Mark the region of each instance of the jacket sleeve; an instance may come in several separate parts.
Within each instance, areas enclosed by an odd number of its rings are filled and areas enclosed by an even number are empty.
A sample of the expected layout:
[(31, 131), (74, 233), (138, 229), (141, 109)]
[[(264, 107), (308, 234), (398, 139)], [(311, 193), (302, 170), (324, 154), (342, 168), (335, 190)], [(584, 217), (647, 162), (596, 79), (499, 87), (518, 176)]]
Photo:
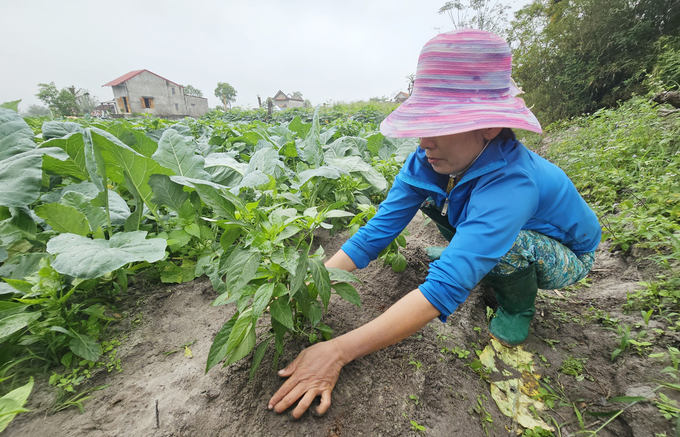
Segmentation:
[(370, 261), (376, 259), (379, 253), (395, 239), (413, 218), (427, 196), (424, 192), (405, 183), (397, 176), (387, 197), (380, 205), (378, 211), (374, 217), (345, 243), (341, 248), (352, 260), (358, 268), (365, 268)]
[(499, 261), (510, 249), (522, 228), (536, 210), (538, 202), (538, 187), (528, 174), (520, 173), (503, 174), (502, 172), (491, 179), (481, 178), (469, 197), (466, 216), (456, 227), (456, 234), (442, 254), (440, 259), (431, 263), (426, 282), (419, 287), (424, 296), (441, 312), (440, 320), (444, 321), (467, 297), (472, 289)]

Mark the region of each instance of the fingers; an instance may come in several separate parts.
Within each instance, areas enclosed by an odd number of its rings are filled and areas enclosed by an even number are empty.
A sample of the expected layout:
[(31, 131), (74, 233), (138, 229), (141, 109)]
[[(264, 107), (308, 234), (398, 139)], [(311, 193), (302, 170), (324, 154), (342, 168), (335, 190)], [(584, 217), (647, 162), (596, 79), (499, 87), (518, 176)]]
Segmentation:
[[(291, 390), (292, 390), (298, 387), (298, 382), (295, 378), (290, 378), (284, 382), (284, 383), (274, 395), (271, 399), (268, 405), (268, 409), (272, 409), (276, 408), (276, 411), (280, 413), (281, 412), (288, 408), (291, 404), (297, 400), (297, 397), (285, 406), (285, 408), (280, 408), (279, 404), (283, 402), (287, 398), (291, 395)], [(298, 397), (302, 395), (301, 393)]]
[(309, 390), (305, 395), (300, 401), (295, 409), (293, 410), (292, 415), (295, 420), (299, 419), (309, 407), (317, 395), (315, 390)]
[(317, 414), (321, 416), (325, 414), (328, 409), (331, 405), (331, 390), (324, 390), (321, 394), (321, 400), (320, 404), (316, 409)]

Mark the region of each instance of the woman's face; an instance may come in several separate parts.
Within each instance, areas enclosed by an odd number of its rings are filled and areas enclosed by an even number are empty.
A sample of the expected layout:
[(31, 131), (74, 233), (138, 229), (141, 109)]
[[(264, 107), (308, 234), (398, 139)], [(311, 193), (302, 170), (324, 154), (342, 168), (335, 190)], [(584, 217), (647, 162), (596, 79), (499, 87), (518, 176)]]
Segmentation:
[(463, 170), (479, 155), (487, 141), (493, 138), (500, 132), (501, 128), (494, 128), (492, 129), (484, 129), (443, 136), (424, 138), (420, 138), (420, 147), (425, 150), (428, 161), (432, 166), (435, 171), (441, 174), (450, 174), (459, 172)]

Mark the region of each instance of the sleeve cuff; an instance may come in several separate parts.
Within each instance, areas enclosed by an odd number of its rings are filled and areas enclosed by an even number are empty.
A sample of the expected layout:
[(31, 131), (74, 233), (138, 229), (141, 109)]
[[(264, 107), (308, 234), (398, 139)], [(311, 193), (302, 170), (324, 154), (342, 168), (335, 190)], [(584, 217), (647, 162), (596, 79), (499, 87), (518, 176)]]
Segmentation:
[(371, 259), (361, 247), (353, 243), (351, 238), (342, 245), (341, 250), (347, 254), (352, 261), (353, 261), (357, 268), (362, 269), (366, 267), (370, 263)]

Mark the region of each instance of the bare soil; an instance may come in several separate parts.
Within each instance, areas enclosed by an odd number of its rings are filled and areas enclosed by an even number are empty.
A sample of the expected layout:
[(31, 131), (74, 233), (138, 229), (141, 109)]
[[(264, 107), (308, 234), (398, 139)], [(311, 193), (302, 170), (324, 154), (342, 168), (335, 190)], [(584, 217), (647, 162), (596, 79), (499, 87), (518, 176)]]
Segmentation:
[[(475, 288), (466, 302), (445, 323), (435, 320), (407, 340), (346, 365), (341, 374), (328, 412), (323, 418), (307, 413), (297, 422), (267, 410), (267, 402), (282, 382), (272, 367), (273, 352), (269, 350), (253, 379), (249, 382), (250, 358), (224, 368), (219, 366), (205, 374), (206, 357), (215, 334), (236, 310), (231, 306), (209, 306), (216, 296), (208, 280), (203, 279), (175, 286), (156, 285), (131, 289), (120, 305), (129, 316), (111, 328), (117, 338), (124, 339), (118, 350), (123, 372), (100, 370), (84, 387), (109, 386), (93, 393), (82, 414), (74, 408), (52, 414), (54, 390), (39, 380), (27, 406), (32, 412), (17, 416), (4, 433), (8, 436), (258, 436), (507, 436), (522, 429), (501, 413), (491, 396), (489, 383), (467, 366), (488, 343), (486, 306), (494, 306), (493, 296), (483, 287)], [(542, 290), (537, 303), (537, 312), (525, 350), (533, 352), (537, 371), (559, 398), (544, 417), (552, 425), (560, 425), (561, 436), (575, 436), (582, 428), (574, 412), (573, 403), (582, 411), (610, 411), (623, 408), (625, 404), (607, 405), (607, 398), (620, 395), (639, 396), (655, 388), (668, 362), (646, 358), (646, 354), (680, 346), (677, 332), (651, 333), (657, 322), (644, 326), (639, 312), (621, 313), (628, 294), (639, 288), (638, 282), (653, 273), (635, 258), (624, 259), (602, 246), (598, 252), (589, 287), (562, 291)], [(378, 261), (357, 273), (363, 282), (357, 288), (363, 301), (360, 309), (334, 296), (324, 320), (338, 335), (366, 323), (424, 281), (429, 266), (424, 247), (445, 244), (434, 227), (418, 217), (409, 225), (406, 272), (396, 273)], [(635, 404), (599, 432), (598, 436), (635, 437), (675, 436), (674, 427), (650, 401)], [(609, 358), (619, 343), (617, 332), (606, 328), (612, 318), (634, 327), (634, 334), (645, 328), (655, 344), (641, 355), (629, 348), (614, 363)], [(305, 338), (289, 341), (278, 367), (284, 366), (309, 344)], [(318, 238), (329, 256), (336, 251), (347, 236), (320, 234)], [(559, 371), (569, 357), (583, 359), (585, 367), (579, 378)], [(593, 432), (608, 419), (583, 414), (586, 429)], [(467, 360), (442, 351), (443, 347), (471, 350)], [(182, 344), (191, 343), (192, 359), (184, 355)], [(411, 421), (425, 427), (426, 431), (414, 431)]]

